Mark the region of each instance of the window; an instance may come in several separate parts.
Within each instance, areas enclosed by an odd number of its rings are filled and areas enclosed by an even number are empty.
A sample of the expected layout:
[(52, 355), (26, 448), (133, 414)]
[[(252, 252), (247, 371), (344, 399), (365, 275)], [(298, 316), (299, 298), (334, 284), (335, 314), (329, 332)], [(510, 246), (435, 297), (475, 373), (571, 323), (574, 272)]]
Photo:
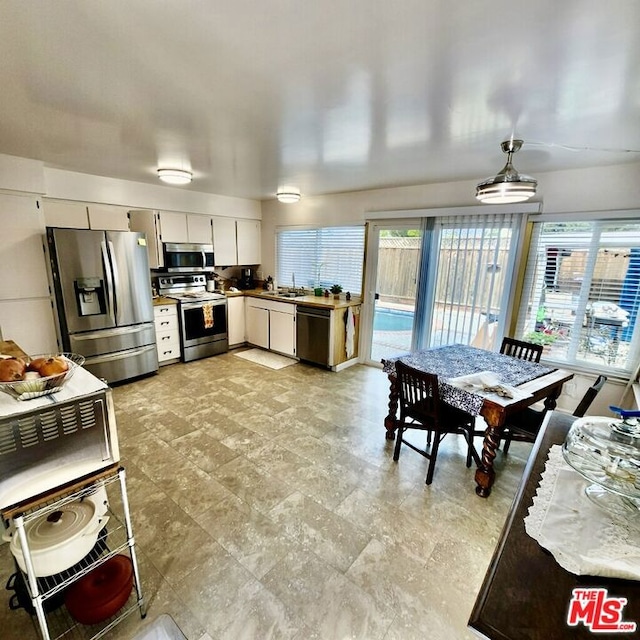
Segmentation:
[(547, 359), (628, 376), (634, 369), (638, 358), (640, 330), (637, 321), (640, 304), (640, 223), (634, 220), (543, 222), (534, 224), (529, 257), (524, 282), (523, 301), (518, 320), (517, 333), (522, 339), (544, 344)]
[(287, 286), (294, 286), (311, 288), (320, 287), (324, 289), (329, 288), (334, 284), (342, 285), (343, 291), (348, 291), (355, 295), (362, 295), (362, 274), (364, 258), (364, 226), (354, 227), (328, 227), (316, 229), (284, 230), (277, 232), (277, 284)]

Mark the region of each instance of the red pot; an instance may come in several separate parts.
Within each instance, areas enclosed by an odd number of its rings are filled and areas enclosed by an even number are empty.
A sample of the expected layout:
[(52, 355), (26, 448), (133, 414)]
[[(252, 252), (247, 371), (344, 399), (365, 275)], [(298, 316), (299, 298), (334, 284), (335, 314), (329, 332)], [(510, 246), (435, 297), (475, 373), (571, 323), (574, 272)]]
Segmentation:
[(70, 586), (65, 594), (65, 605), (74, 619), (83, 624), (96, 624), (110, 618), (122, 608), (128, 599), (133, 585), (133, 568), (130, 558), (124, 555), (116, 555)]

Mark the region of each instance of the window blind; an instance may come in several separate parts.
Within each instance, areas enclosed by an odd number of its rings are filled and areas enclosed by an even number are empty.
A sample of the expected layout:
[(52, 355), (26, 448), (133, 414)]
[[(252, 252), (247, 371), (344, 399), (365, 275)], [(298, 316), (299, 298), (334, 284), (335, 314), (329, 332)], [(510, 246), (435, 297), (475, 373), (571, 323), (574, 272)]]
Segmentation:
[(612, 373), (630, 374), (638, 357), (640, 332), (637, 321), (640, 304), (640, 222), (625, 220), (583, 221), (535, 223), (533, 231), (530, 252), (524, 280), (524, 301), (518, 317), (517, 332), (522, 339), (544, 344), (544, 358), (564, 363), (608, 370)]
[(311, 288), (320, 287), (324, 289), (330, 288), (334, 284), (338, 284), (354, 295), (361, 295), (364, 254), (364, 226), (352, 226), (348, 227), (327, 227), (312, 229), (278, 230), (276, 243), (277, 281), (279, 285), (292, 286), (301, 287)]
[(504, 311), (508, 308), (507, 299), (519, 227), (513, 214), (498, 214), (441, 217), (437, 219), (433, 234), (433, 247), (431, 254), (429, 295), (433, 297), (425, 307), (432, 310), (426, 329), (430, 336), (426, 344), (436, 346), (458, 343), (470, 344), (482, 348), (495, 349), (495, 337), (501, 332), (504, 325)]

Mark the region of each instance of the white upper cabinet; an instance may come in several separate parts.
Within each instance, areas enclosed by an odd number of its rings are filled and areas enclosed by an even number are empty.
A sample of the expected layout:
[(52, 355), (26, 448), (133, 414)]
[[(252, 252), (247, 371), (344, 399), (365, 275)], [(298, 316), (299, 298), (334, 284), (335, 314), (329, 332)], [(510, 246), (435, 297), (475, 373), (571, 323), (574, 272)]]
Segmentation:
[(159, 214), (160, 220), (161, 242), (178, 243), (189, 243), (189, 239), (187, 221), (187, 214), (181, 213), (161, 211)]
[(41, 297), (49, 297), (47, 266), (43, 246), (44, 220), (36, 198), (1, 194), (0, 199), (0, 260), (0, 273), (4, 275), (0, 280), (0, 300), (18, 300)]
[(36, 197), (0, 194), (0, 272), (3, 276), (0, 280), (0, 332), (4, 338), (13, 340), (29, 354), (50, 353), (56, 351), (56, 333), (49, 289), (46, 260), (43, 248), (43, 236), (45, 229), (45, 219)]
[(51, 227), (58, 227), (84, 229), (89, 229), (89, 221), (87, 207), (86, 203), (58, 200), (51, 200), (43, 199), (43, 205), (45, 225)]
[(261, 263), (261, 225), (260, 221), (254, 220), (236, 220), (237, 253), (238, 265), (252, 265)]
[(118, 231), (120, 230), (129, 231), (128, 208), (113, 205), (89, 204), (81, 202), (43, 199), (44, 218), (46, 226), (83, 229), (108, 230)]
[(189, 242), (193, 243), (208, 244), (212, 244), (213, 240), (212, 225), (212, 216), (192, 214), (187, 214), (187, 227)]
[(124, 231), (129, 231), (128, 208), (111, 205), (99, 205), (89, 204), (87, 207), (89, 224), (89, 228), (99, 230)]
[(130, 210), (128, 213), (130, 230), (144, 233), (146, 237), (149, 265), (150, 269), (158, 269), (164, 267), (164, 260), (162, 248), (162, 241), (160, 235), (160, 225), (159, 212), (150, 210)]
[(213, 234), (214, 256), (215, 265), (220, 267), (238, 265), (237, 258), (236, 223), (235, 219), (219, 217), (213, 217)]
[(213, 217), (214, 258), (216, 266), (252, 265), (261, 263), (261, 222), (256, 220), (237, 220), (229, 218)]

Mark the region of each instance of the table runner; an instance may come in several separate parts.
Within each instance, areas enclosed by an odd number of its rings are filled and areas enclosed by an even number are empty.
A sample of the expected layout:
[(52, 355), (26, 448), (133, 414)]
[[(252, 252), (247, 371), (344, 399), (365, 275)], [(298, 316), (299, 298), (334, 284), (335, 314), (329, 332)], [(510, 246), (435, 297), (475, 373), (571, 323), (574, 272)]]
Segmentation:
[(552, 372), (554, 369), (540, 364), (461, 344), (455, 344), (418, 351), (382, 360), (383, 371), (389, 375), (395, 375), (395, 362), (399, 360), (408, 365), (419, 370), (438, 375), (441, 399), (451, 405), (477, 416), (482, 408), (485, 396), (462, 389), (447, 383), (449, 379), (484, 371), (494, 371), (503, 383), (515, 387)]
[(619, 513), (606, 511), (592, 502), (584, 492), (589, 483), (563, 460), (561, 445), (554, 445), (550, 450), (545, 468), (532, 505), (524, 521), (526, 532), (544, 548), (551, 552), (558, 563), (573, 574), (611, 577), (640, 580), (640, 550), (637, 543), (639, 533), (637, 510), (621, 508)]

